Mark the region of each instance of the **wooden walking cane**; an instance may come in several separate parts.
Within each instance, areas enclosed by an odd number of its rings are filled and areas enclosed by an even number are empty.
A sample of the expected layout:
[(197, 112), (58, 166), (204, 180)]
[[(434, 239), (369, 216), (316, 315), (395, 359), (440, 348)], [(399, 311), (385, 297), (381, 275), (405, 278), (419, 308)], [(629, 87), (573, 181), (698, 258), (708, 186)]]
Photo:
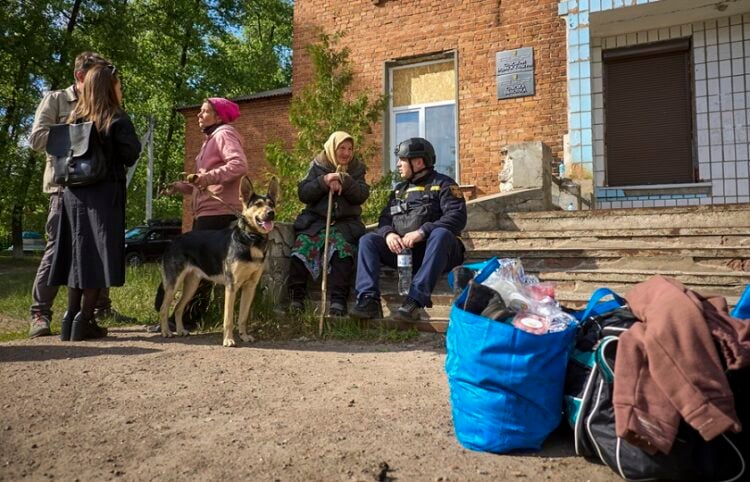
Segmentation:
[[(321, 309), (319, 323), (319, 336), (322, 336), (326, 310), (328, 267), (328, 255), (329, 239), (333, 202), (333, 190), (329, 190), (325, 230), (324, 248), (323, 253), (321, 295)], [(338, 168), (336, 172), (340, 172)]]

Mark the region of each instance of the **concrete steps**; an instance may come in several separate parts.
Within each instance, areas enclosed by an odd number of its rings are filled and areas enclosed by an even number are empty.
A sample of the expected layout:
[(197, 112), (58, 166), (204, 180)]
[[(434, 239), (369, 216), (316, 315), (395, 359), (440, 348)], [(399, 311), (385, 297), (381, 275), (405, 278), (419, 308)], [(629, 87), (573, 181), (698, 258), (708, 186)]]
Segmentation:
[[(730, 305), (734, 304), (750, 280), (750, 205), (728, 205), (669, 208), (592, 211), (558, 211), (494, 214), (498, 230), (483, 229), (465, 232), (463, 238), (467, 248), (466, 262), (481, 261), (492, 257), (521, 259), (527, 272), (556, 285), (557, 299), (570, 308), (582, 307), (595, 289), (605, 286), (624, 294), (634, 285), (657, 275), (673, 277), (697, 292), (725, 296)], [(415, 324), (418, 330), (443, 331), (446, 327), (453, 295), (445, 279), (441, 279), (433, 295), (433, 307), (424, 310), (424, 324)], [(386, 269), (380, 278), (385, 317), (403, 303), (403, 297), (396, 295), (396, 272)]]

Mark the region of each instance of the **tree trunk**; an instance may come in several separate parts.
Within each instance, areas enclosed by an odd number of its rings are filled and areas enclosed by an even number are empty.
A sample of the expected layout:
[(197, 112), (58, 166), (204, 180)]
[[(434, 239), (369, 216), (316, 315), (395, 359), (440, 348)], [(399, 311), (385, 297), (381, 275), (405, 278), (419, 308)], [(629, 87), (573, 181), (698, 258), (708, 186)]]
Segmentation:
[[(82, 0), (75, 0), (71, 8), (63, 42), (60, 46), (59, 53), (59, 62), (62, 72), (69, 72), (73, 69), (68, 67), (69, 59), (69, 54), (67, 46), (77, 25), (77, 21)], [(66, 84), (67, 75), (60, 78), (51, 79), (51, 90), (57, 90)]]

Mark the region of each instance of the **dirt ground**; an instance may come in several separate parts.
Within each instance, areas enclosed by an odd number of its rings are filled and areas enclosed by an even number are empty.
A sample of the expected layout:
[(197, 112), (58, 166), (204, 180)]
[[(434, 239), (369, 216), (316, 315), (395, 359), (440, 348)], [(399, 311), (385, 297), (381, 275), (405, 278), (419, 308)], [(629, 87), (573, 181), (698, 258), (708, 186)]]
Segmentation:
[(607, 469), (574, 456), (569, 430), (557, 430), (538, 454), (508, 456), (474, 452), (462, 448), (453, 434), (447, 381), (444, 370), (445, 352), (443, 335), (422, 335), (416, 340), (401, 344), (351, 343), (336, 341), (311, 341), (244, 343), (233, 349), (220, 347), (220, 334), (165, 340), (158, 335), (145, 333), (142, 327), (119, 327), (105, 340), (71, 343), (48, 337), (0, 344), (0, 480), (138, 480), (398, 481), (521, 480), (528, 481), (621, 480)]

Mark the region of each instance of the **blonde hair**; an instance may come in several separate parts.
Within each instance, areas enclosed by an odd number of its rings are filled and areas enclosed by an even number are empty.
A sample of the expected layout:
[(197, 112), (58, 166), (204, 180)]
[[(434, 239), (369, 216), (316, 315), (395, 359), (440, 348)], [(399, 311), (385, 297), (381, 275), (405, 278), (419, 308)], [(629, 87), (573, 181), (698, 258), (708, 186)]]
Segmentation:
[(89, 121), (93, 121), (99, 132), (107, 134), (116, 115), (122, 112), (116, 92), (116, 86), (119, 81), (117, 77), (115, 66), (110, 65), (96, 65), (89, 69), (85, 77), (82, 90), (75, 108), (71, 113), (68, 119), (68, 123), (74, 123), (81, 118)]

